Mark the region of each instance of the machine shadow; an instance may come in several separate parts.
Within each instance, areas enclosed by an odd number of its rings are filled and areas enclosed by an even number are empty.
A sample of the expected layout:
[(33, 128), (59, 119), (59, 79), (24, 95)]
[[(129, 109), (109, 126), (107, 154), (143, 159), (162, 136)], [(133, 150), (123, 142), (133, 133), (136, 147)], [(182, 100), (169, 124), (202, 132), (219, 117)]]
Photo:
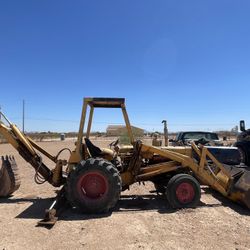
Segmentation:
[(243, 215), (250, 216), (250, 210), (245, 207), (242, 206), (228, 199), (222, 195), (218, 192), (208, 187), (204, 187), (202, 188), (204, 192), (204, 193), (212, 195), (213, 197), (221, 202), (221, 206), (226, 207), (228, 207), (236, 212), (241, 215)]
[[(127, 212), (134, 211), (132, 212), (141, 211), (156, 211), (163, 214), (164, 213), (174, 213), (178, 211), (180, 209), (175, 209), (171, 207), (166, 198), (165, 195), (161, 195), (154, 193), (156, 194), (138, 195), (122, 195), (117, 205), (117, 208), (113, 211), (116, 212)], [(200, 202), (197, 207), (213, 207), (218, 205), (216, 204), (208, 205), (200, 201)]]
[[(74, 208), (72, 208), (66, 205), (63, 211), (59, 215), (59, 220), (66, 221), (83, 220), (87, 220), (99, 218), (109, 217), (113, 213), (127, 213), (147, 211), (156, 211), (162, 214), (166, 213), (167, 214), (174, 213), (179, 210), (171, 208), (166, 199), (164, 195), (159, 195), (155, 194), (136, 195), (121, 195), (120, 199), (115, 207), (112, 212), (101, 214), (84, 214), (80, 211)], [(37, 198), (13, 198), (9, 199), (5, 198), (0, 200), (0, 204), (5, 203), (10, 204), (31, 202), (31, 205), (26, 208), (26, 209), (16, 216), (16, 218), (23, 219), (35, 219), (42, 220), (46, 209), (48, 209), (53, 202), (55, 198), (43, 198), (45, 199)], [(206, 204), (200, 201), (199, 207), (211, 207), (222, 206), (217, 204)], [(191, 211), (189, 208), (189, 212)]]

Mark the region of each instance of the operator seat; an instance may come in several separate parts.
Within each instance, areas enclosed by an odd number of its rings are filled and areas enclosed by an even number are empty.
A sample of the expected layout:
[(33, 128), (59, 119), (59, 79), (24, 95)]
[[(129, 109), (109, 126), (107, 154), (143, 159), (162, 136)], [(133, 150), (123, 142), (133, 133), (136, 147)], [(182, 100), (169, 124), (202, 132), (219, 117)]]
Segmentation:
[(88, 138), (85, 138), (85, 143), (89, 152), (90, 156), (94, 158), (96, 157), (100, 157), (105, 159), (109, 161), (111, 161), (113, 159), (114, 153), (111, 149), (101, 149), (93, 144)]
[(85, 138), (85, 143), (88, 149), (91, 156), (94, 157), (98, 157), (102, 156), (102, 150), (98, 147), (93, 144), (88, 138)]

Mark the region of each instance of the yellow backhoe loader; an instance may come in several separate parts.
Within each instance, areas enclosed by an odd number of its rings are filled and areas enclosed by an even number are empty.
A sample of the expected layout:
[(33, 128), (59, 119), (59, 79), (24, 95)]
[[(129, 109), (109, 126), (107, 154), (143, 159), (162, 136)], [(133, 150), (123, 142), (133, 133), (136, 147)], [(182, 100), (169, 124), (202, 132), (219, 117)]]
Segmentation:
[[(48, 182), (55, 187), (61, 187), (55, 200), (46, 213), (45, 219), (39, 224), (52, 225), (56, 222), (58, 211), (65, 202), (79, 209), (84, 213), (99, 213), (106, 212), (114, 208), (119, 199), (121, 191), (128, 189), (130, 185), (136, 182), (152, 181), (155, 185), (157, 191), (165, 194), (170, 205), (175, 208), (196, 207), (200, 199), (200, 184), (207, 185), (233, 201), (240, 203), (250, 209), (250, 171), (232, 156), (237, 156), (237, 148), (215, 148), (193, 143), (189, 146), (159, 148), (147, 145), (138, 140), (134, 139), (125, 105), (125, 98), (84, 98), (78, 137), (75, 150), (71, 152), (68, 160), (59, 159), (61, 152), (69, 149), (62, 149), (55, 157), (45, 150), (24, 134), (1, 113), (3, 120), (0, 124), (0, 132), (4, 137), (35, 170), (35, 181), (39, 184)], [(122, 110), (131, 146), (120, 146), (118, 140), (110, 144), (111, 149), (101, 149), (89, 141), (93, 115), (95, 108), (118, 108)], [(20, 185), (15, 161), (12, 156), (2, 157), (2, 166), (0, 172), (0, 196), (7, 196), (14, 192)], [(41, 154), (49, 158), (56, 166), (52, 169), (45, 165), (42, 159)], [(85, 122), (88, 109), (89, 109), (88, 121), (86, 133), (84, 133)], [(220, 155), (227, 155), (224, 160)]]

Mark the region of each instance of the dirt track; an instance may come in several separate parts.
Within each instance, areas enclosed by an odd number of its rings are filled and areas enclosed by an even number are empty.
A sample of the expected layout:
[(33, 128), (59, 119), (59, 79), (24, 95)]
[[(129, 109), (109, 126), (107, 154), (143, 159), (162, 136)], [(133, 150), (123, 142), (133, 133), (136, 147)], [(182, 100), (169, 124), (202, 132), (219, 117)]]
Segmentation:
[[(201, 205), (195, 209), (185, 209), (177, 211), (170, 209), (165, 198), (152, 193), (153, 186), (150, 182), (145, 186), (133, 185), (130, 191), (123, 192), (117, 207), (113, 213), (100, 216), (89, 216), (77, 213), (71, 209), (67, 210), (53, 228), (49, 230), (42, 227), (36, 227), (37, 221), (43, 218), (45, 208), (49, 207), (52, 199), (55, 195), (54, 188), (47, 184), (40, 186), (34, 183), (34, 171), (16, 152), (10, 145), (0, 145), (0, 155), (11, 154), (15, 155), (17, 163), (21, 170), (22, 184), (14, 196), (8, 199), (0, 199), (0, 249), (78, 249), (82, 248), (89, 249), (250, 249), (250, 212), (231, 202), (204, 187), (202, 191)], [(63, 147), (74, 147), (73, 141), (66, 141), (62, 142), (45, 142), (39, 143), (54, 155)], [(104, 144), (96, 141), (97, 145)]]

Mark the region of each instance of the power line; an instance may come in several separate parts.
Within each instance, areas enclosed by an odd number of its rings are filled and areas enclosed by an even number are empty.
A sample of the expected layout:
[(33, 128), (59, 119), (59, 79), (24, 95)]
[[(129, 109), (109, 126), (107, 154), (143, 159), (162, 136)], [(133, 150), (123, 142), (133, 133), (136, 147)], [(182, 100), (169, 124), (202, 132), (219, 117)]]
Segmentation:
[[(169, 123), (169, 126), (233, 126), (236, 124), (234, 123)], [(79, 123), (79, 120), (58, 119), (50, 118), (43, 118), (29, 117), (25, 117), (25, 120), (38, 121), (45, 121), (60, 122), (64, 122)], [(118, 125), (122, 125), (125, 123), (121, 122), (115, 122), (109, 121), (111, 122), (105, 121), (94, 121), (95, 124), (109, 124)], [(154, 126), (163, 126), (159, 123), (131, 123), (135, 125), (139, 125), (144, 126), (142, 125), (149, 126), (147, 125)], [(12, 117), (12, 119), (18, 120), (22, 119), (19, 117)]]

